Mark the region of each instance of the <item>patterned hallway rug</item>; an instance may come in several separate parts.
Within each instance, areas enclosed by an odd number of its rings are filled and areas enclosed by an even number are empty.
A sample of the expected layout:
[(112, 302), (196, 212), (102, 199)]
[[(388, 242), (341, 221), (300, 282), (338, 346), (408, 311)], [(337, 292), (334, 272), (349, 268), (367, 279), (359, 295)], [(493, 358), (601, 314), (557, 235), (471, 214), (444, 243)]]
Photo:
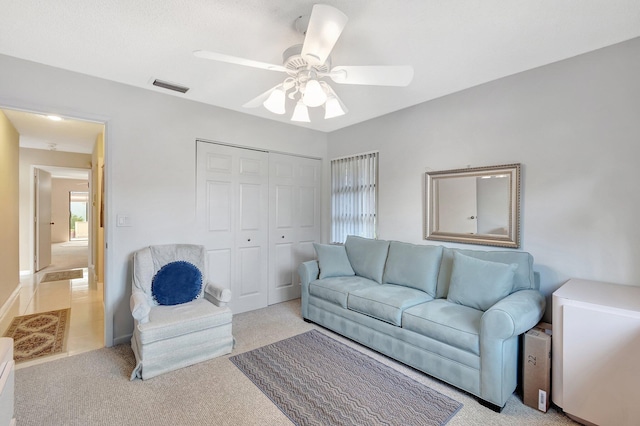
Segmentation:
[(444, 425), (462, 408), (462, 404), (331, 338), (316, 330), (308, 332), (244, 353), (230, 357), (232, 362), (297, 425)]
[(72, 279), (79, 278), (83, 277), (83, 269), (75, 269), (73, 270), (68, 270), (58, 271), (46, 273), (40, 282), (50, 282), (55, 281)]
[(14, 358), (16, 363), (28, 361), (47, 356), (63, 353), (66, 349), (66, 340), (68, 333), (69, 317), (70, 309), (64, 309), (15, 317), (4, 336), (14, 338)]

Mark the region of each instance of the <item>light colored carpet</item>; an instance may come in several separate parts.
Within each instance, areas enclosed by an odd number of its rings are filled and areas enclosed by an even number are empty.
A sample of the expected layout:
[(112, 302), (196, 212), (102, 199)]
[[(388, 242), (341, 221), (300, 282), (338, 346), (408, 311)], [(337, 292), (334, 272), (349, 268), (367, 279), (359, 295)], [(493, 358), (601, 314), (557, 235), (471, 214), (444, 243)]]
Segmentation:
[[(16, 370), (15, 415), (19, 425), (228, 425), (291, 425), (290, 420), (239, 370), (225, 356), (153, 378), (147, 381), (138, 380), (130, 382), (128, 378), (134, 365), (134, 357), (129, 346), (121, 345), (113, 348), (105, 348), (21, 369)], [(512, 395), (501, 415), (478, 404), (475, 398), (450, 386), (391, 360), (326, 330), (304, 322), (300, 315), (300, 300), (296, 300), (233, 316), (234, 334), (238, 343), (231, 356), (305, 332), (315, 328), (420, 382), (464, 404), (448, 425), (567, 425), (575, 423), (552, 408), (547, 414), (525, 406), (517, 395)]]

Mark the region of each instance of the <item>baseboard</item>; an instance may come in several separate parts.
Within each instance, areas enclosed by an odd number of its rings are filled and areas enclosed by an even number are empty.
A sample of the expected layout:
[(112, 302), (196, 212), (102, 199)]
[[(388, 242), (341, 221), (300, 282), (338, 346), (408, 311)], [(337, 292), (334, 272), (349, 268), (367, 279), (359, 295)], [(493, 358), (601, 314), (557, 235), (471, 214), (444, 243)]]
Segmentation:
[(122, 344), (129, 344), (131, 340), (132, 336), (132, 334), (128, 334), (128, 335), (118, 337), (113, 339), (113, 344), (114, 346)]
[(5, 302), (0, 309), (0, 324), (4, 319), (4, 317), (7, 313), (17, 298), (19, 294), (20, 290), (20, 283), (18, 283), (14, 290), (9, 297)]

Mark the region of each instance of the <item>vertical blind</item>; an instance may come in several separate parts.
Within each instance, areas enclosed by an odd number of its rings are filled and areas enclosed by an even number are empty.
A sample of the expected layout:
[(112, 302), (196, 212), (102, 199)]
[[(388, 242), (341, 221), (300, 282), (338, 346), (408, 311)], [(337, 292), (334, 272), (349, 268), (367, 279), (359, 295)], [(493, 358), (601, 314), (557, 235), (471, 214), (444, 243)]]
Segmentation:
[(331, 223), (331, 242), (336, 243), (344, 243), (348, 234), (371, 238), (376, 238), (377, 206), (378, 156), (377, 151), (334, 160), (331, 161), (332, 208)]

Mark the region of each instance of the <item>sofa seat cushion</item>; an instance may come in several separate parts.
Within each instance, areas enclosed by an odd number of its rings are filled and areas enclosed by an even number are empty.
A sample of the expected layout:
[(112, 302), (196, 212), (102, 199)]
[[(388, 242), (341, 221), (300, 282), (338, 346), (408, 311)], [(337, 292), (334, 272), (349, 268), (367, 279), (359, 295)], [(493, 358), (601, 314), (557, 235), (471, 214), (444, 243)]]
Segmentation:
[(198, 331), (232, 323), (232, 314), (229, 307), (219, 307), (204, 299), (198, 299), (187, 304), (167, 306), (155, 306), (151, 308), (149, 315), (149, 321), (143, 324), (137, 324), (135, 332), (138, 336), (138, 340), (141, 345), (166, 339), (170, 339), (187, 334), (194, 333)]
[(361, 289), (371, 287), (377, 287), (381, 285), (376, 282), (359, 276), (351, 276), (347, 277), (332, 277), (314, 281), (309, 286), (309, 293), (319, 298), (336, 304), (346, 309), (348, 296), (350, 292)]
[(453, 303), (443, 299), (437, 299), (429, 302), (420, 304), (405, 310), (403, 314), (402, 323), (403, 328), (437, 340), (474, 354), (479, 355), (480, 327), (483, 312), (466, 306)]
[(407, 287), (387, 284), (365, 288), (353, 291), (349, 294), (348, 301), (348, 309), (385, 321), (397, 326), (401, 326), (402, 316), (403, 311), (408, 308), (427, 301), (432, 300), (431, 296), (422, 291)]

